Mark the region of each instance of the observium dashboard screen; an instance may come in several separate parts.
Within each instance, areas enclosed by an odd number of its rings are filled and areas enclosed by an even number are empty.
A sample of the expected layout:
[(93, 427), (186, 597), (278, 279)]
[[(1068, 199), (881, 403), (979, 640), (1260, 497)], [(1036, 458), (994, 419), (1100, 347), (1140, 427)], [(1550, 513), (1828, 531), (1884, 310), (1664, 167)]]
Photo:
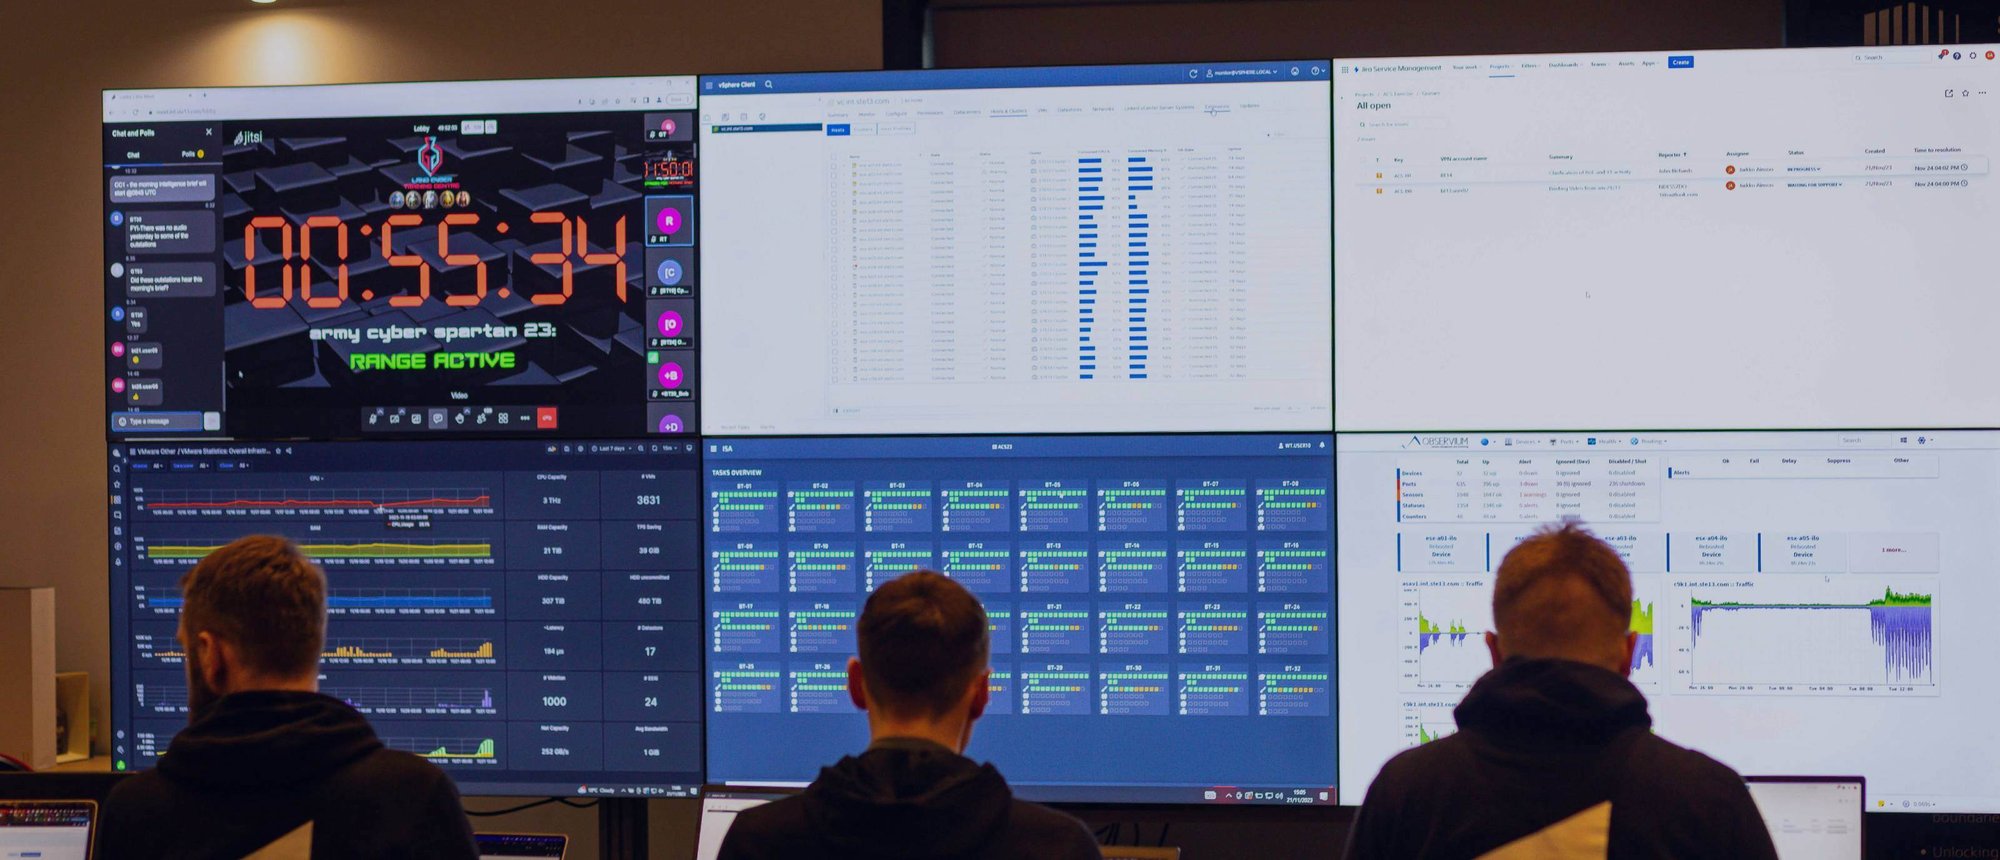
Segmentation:
[(695, 516), (699, 458), (693, 440), (543, 442), (489, 440), (412, 442), (115, 444), (110, 448), (113, 768), (150, 768), (190, 717), (183, 653), (177, 638), (181, 575), (215, 549), (244, 534), (278, 534), (292, 539), (327, 573), (329, 611), (319, 688), (363, 713), (387, 745), (423, 756), (449, 773), (466, 793), (656, 796), (692, 793), (702, 783), (700, 525)]
[(708, 764), (711, 782), (804, 783), (823, 765), (867, 746), (868, 728), (847, 697), (845, 668), (860, 607), (876, 585), (918, 566), (939, 570), (976, 593), (986, 607), (992, 634), (991, 703), (967, 754), (996, 764), (1022, 796), (1061, 801), (1331, 804), (1336, 774), (1330, 541), (1331, 441), (1327, 434), (1205, 436), (714, 439), (705, 440)]
[(1573, 517), (1619, 548), (1635, 575), (1633, 679), (1651, 700), (1657, 731), (1749, 774), (1863, 774), (1871, 811), (2000, 812), (2000, 781), (1981, 767), (1979, 722), (1997, 706), (1975, 609), (1991, 604), (2000, 430), (2000, 417), (1986, 375), (1995, 342), (1984, 326), (1997, 307), (1974, 254), (1997, 225), (1990, 156), (2000, 141), (2000, 60), (1991, 45), (1814, 50), (1369, 59), (1336, 62), (1336, 353), (1341, 784), (1354, 797), (1392, 754), (1453, 732), (1452, 708), (1485, 667), (1493, 569), (1523, 535)]
[(673, 77), (112, 92), (103, 94), (109, 432), (114, 437), (352, 438), (437, 435), (625, 438), (696, 430), (694, 78)]

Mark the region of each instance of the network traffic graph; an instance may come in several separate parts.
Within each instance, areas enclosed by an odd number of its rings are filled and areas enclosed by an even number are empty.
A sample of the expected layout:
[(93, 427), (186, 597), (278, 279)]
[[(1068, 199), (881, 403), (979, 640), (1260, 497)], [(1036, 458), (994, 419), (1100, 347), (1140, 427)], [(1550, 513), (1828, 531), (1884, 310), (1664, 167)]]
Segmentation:
[[(1828, 583), (1825, 589), (1721, 583), (1687, 585), (1683, 600), (1687, 653), (1680, 677), (1690, 692), (1812, 692), (1936, 694), (1933, 622), (1934, 595), (1928, 591), (1898, 591), (1899, 584), (1884, 585), (1878, 594), (1849, 597), (1860, 584)], [(1930, 586), (1928, 580), (1899, 587)]]
[(1024, 795), (1066, 800), (1200, 801), (1223, 785), (1262, 802), (1332, 803), (1333, 735), (1329, 438), (1323, 435), (1238, 436), (709, 439), (704, 444), (710, 780), (809, 780), (811, 763), (850, 753), (863, 724), (845, 694), (844, 665), (855, 649), (854, 625), (870, 591), (919, 565), (938, 569), (979, 595), (988, 613), (992, 647), (992, 703), (975, 736), (972, 756), (995, 760)]
[[(280, 534), (292, 539), (328, 573), (328, 623), (320, 688), (368, 715), (389, 744), (425, 756), (453, 773), (467, 791), (657, 794), (683, 792), (700, 781), (700, 569), (695, 470), (699, 451), (689, 442), (546, 443), (493, 441), (140, 446), (112, 448), (114, 622), (130, 645), (114, 654), (118, 767), (146, 768), (186, 721), (185, 656), (174, 634), (183, 605), (179, 577), (218, 547), (246, 534)], [(413, 465), (407, 472), (382, 471), (391, 461)]]

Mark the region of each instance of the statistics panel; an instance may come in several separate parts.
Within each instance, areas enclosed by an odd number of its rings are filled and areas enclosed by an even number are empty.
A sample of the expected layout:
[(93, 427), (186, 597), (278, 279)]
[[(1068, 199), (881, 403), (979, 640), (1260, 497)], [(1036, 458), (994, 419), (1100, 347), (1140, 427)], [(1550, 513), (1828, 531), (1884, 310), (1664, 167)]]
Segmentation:
[(103, 95), (108, 429), (113, 437), (327, 438), (437, 436), (634, 437), (693, 433), (697, 424), (694, 77), (635, 78), (116, 91)]
[(964, 70), (702, 78), (701, 127), (705, 175), (704, 267), (719, 289), (704, 296), (702, 352), (710, 387), (702, 428), (714, 435), (1047, 432), (1317, 431), (1331, 429), (1331, 222), (1328, 62), (1302, 61), (1201, 66)]
[[(1705, 51), (1367, 59), (1338, 62), (1335, 78), (1336, 395), (1341, 431), (1533, 430), (1537, 428), (1776, 429), (2000, 426), (2000, 394), (1985, 376), (2000, 351), (1986, 324), (2000, 309), (1975, 257), (1934, 250), (1978, 246), (2000, 226), (1993, 158), (2000, 149), (2000, 69), (1991, 46), (1910, 46), (1861, 50)], [(1559, 380), (1523, 386), (1524, 368), (1553, 369)]]
[[(1868, 778), (1869, 807), (1977, 812), (2000, 810), (2000, 779), (1970, 764), (1962, 741), (2000, 702), (2000, 693), (1983, 679), (1984, 625), (1976, 608), (2000, 597), (1990, 572), (2000, 550), (1989, 524), (2000, 514), (2000, 431), (1812, 431), (1808, 432), (1339, 434), (1337, 472), (1340, 692), (1342, 785), (1360, 791), (1389, 756), (1450, 729), (1449, 709), (1491, 664), (1482, 637), (1491, 627), (1492, 575), (1509, 549), (1540, 525), (1575, 518), (1613, 546), (1634, 574), (1630, 630), (1638, 636), (1629, 676), (1649, 698), (1657, 732), (1749, 773), (1860, 773)], [(1884, 734), (1899, 738), (1892, 750), (1874, 742)]]
[(245, 534), (278, 534), (294, 540), (328, 574), (328, 619), (319, 688), (368, 716), (385, 742), (443, 766), (468, 793), (657, 796), (687, 793), (701, 782), (700, 540), (695, 443), (689, 441), (550, 443), (494, 440), (474, 443), (426, 442), (113, 445), (110, 456), (113, 623), (118, 642), (112, 657), (114, 768), (149, 768), (187, 720), (187, 681), (177, 634), (183, 575), (214, 550)]
[(992, 645), (992, 703), (968, 754), (997, 763), (1022, 795), (1062, 801), (1334, 804), (1333, 631), (1330, 561), (1332, 440), (1322, 435), (736, 439), (705, 440), (708, 761), (711, 782), (805, 782), (816, 766), (866, 745), (866, 723), (845, 695), (845, 663), (855, 652), (854, 625), (871, 589), (918, 566), (937, 569), (975, 592), (987, 609)]

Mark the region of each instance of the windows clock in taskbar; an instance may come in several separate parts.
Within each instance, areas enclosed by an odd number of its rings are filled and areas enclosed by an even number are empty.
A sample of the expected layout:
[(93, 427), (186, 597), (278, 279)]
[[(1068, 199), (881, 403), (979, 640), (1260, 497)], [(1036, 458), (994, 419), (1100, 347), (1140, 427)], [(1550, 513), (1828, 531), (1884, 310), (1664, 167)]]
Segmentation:
[(329, 616), (319, 686), (365, 714), (388, 746), (421, 755), (452, 775), (466, 794), (645, 796), (689, 795), (702, 784), (699, 529), (692, 507), (699, 453), (690, 439), (578, 442), (508, 440), (299, 443), (121, 443), (110, 446), (110, 530), (113, 649), (113, 768), (149, 768), (187, 721), (188, 690), (175, 630), (182, 601), (178, 579), (208, 553), (245, 534), (280, 534), (295, 540), (327, 573)]

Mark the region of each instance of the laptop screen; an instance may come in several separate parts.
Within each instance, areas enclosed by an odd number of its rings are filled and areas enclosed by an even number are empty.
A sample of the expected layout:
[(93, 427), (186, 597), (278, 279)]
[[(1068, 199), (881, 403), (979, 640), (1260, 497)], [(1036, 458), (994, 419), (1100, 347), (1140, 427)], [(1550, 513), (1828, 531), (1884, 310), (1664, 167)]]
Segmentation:
[(1748, 787), (1768, 828), (1781, 860), (1860, 860), (1863, 855), (1862, 817), (1863, 813), (1863, 781), (1859, 778), (1747, 777)]
[(529, 860), (535, 858), (560, 860), (564, 857), (568, 836), (562, 835), (492, 833), (479, 833), (474, 835), (481, 860)]
[(88, 860), (91, 854), (92, 834), (97, 805), (94, 801), (0, 801), (0, 860), (31, 858), (38, 860)]
[(718, 790), (704, 791), (695, 860), (717, 860), (723, 840), (739, 812), (790, 796), (787, 792)]

